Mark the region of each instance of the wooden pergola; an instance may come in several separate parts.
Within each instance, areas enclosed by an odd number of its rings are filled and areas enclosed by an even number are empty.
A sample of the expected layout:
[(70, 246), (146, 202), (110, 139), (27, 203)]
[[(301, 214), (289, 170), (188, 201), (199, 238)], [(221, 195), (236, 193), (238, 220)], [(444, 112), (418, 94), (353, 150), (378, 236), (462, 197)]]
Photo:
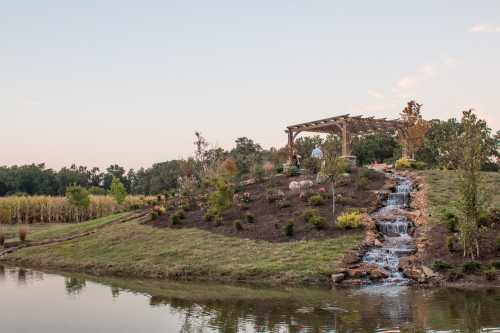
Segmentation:
[(396, 133), (400, 136), (406, 134), (407, 123), (399, 119), (389, 120), (385, 118), (381, 118), (357, 116), (350, 116), (348, 113), (343, 115), (336, 116), (309, 122), (288, 126), (285, 131), (288, 135), (288, 145), (289, 161), (291, 161), (294, 153), (294, 143), (295, 139), (300, 133), (307, 132), (332, 134), (341, 138), (342, 144), (342, 155), (347, 158), (351, 157), (351, 146), (353, 137), (382, 133)]

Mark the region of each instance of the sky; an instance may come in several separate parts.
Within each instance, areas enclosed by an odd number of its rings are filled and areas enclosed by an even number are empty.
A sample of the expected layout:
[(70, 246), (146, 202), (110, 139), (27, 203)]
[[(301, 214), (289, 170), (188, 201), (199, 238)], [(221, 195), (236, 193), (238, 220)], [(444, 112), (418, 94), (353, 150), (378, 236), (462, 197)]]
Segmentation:
[(495, 130), (500, 130), (500, 109), (497, 104), (500, 82), (500, 0), (346, 1), (321, 0), (287, 1), (242, 1), (104, 0), (70, 1), (0, 0), (0, 165), (43, 163), (55, 169), (73, 164), (102, 167), (117, 163), (128, 168), (148, 167), (157, 162), (190, 156), (194, 149), (194, 131), (201, 131), (213, 147), (231, 148), (238, 137), (248, 136), (266, 148), (286, 145), (285, 127), (291, 124), (344, 114), (397, 118), (408, 100), (414, 99), (423, 104), (424, 119), (459, 117), (462, 110), (473, 108)]

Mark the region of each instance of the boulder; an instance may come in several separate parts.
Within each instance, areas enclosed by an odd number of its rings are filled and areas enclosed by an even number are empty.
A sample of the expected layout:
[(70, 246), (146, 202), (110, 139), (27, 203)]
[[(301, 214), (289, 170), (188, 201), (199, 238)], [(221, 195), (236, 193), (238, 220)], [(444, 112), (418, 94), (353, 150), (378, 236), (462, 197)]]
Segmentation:
[(331, 277), (333, 283), (336, 284), (337, 284), (343, 281), (345, 277), (346, 276), (342, 273), (337, 273), (339, 274), (332, 274)]
[(422, 266), (421, 268), (424, 275), (428, 278), (436, 277), (439, 274), (437, 274), (430, 268), (426, 266)]
[(383, 269), (379, 268), (374, 268), (369, 271), (369, 276), (370, 280), (378, 280), (386, 278), (389, 276), (389, 272)]

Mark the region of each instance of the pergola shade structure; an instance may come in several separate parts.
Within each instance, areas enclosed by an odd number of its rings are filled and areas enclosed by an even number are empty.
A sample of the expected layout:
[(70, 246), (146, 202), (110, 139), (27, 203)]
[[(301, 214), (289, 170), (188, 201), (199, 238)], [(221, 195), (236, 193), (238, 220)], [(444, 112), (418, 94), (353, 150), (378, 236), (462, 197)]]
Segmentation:
[(336, 116), (299, 124), (288, 126), (285, 131), (288, 135), (288, 147), (289, 159), (291, 162), (294, 152), (294, 141), (298, 134), (306, 132), (333, 134), (341, 138), (342, 146), (342, 155), (346, 157), (351, 155), (351, 145), (353, 137), (382, 133), (393, 133), (398, 132), (399, 135), (404, 135), (406, 131), (407, 123), (399, 119), (389, 120), (385, 118), (381, 118), (357, 116), (352, 116), (347, 114)]

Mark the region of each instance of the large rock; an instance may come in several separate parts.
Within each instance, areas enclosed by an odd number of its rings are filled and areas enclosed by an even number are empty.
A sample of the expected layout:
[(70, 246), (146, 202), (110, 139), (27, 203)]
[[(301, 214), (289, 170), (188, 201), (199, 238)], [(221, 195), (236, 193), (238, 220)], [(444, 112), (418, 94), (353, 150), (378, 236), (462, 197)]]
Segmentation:
[(349, 252), (345, 254), (342, 260), (342, 266), (349, 266), (360, 262), (361, 259), (358, 253), (354, 252)]
[(386, 278), (389, 276), (389, 272), (383, 269), (379, 268), (374, 268), (369, 271), (369, 276), (370, 280), (378, 280)]
[(343, 273), (339, 273), (337, 274), (332, 274), (331, 277), (332, 281), (334, 284), (338, 284), (344, 280), (345, 276)]

